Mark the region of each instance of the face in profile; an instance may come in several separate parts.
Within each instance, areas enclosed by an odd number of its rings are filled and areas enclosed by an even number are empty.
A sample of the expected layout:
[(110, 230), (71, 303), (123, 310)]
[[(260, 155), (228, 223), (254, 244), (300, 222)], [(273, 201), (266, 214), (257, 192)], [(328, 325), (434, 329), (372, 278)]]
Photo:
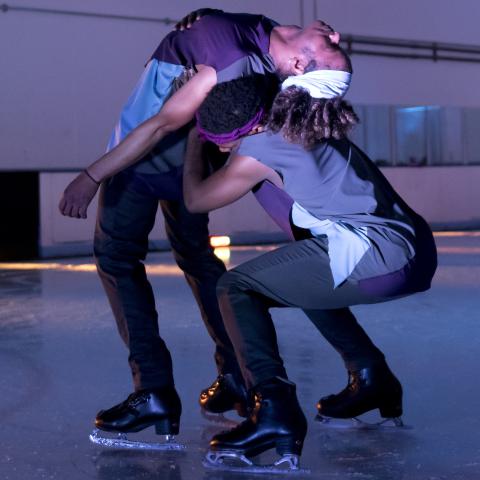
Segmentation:
[(292, 37), (291, 44), (293, 49), (289, 55), (287, 60), (280, 65), (277, 72), (282, 80), (287, 76), (298, 75), (311, 71), (321, 69), (333, 69), (347, 71), (351, 71), (351, 65), (348, 56), (339, 45), (340, 39), (340, 34), (332, 29), (331, 27), (321, 20), (317, 20), (304, 28), (296, 27), (290, 27), (296, 31)]
[(229, 153), (237, 149), (240, 143), (242, 138), (260, 133), (265, 131), (265, 125), (258, 124), (252, 128), (249, 132), (243, 135), (237, 139), (230, 142), (220, 143), (216, 143), (220, 151), (225, 153)]
[(238, 139), (233, 141), (221, 144), (217, 144), (218, 147), (221, 152), (225, 153), (229, 153), (236, 149), (240, 143), (240, 139)]

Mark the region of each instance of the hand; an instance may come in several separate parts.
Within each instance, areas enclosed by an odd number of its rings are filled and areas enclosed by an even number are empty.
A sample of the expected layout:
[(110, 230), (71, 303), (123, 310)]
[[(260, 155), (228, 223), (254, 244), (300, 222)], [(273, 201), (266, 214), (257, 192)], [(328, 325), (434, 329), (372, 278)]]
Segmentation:
[(60, 213), (65, 216), (76, 218), (87, 218), (87, 208), (94, 197), (99, 187), (99, 185), (95, 182), (83, 172), (82, 172), (67, 186), (60, 201), (59, 206)]
[(334, 34), (336, 33), (334, 29), (328, 24), (325, 22), (321, 20), (316, 20), (315, 24), (315, 29), (325, 36), (329, 36)]
[(204, 16), (211, 14), (215, 12), (222, 12), (222, 10), (209, 8), (203, 8), (194, 11), (190, 13), (184, 17), (175, 25), (174, 29), (182, 31), (191, 27), (195, 22), (199, 20)]

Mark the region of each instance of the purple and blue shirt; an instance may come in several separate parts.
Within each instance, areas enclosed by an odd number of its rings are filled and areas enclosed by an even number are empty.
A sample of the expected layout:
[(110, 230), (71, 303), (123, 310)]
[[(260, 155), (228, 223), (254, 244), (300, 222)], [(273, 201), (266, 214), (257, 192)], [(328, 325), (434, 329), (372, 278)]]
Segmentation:
[[(219, 83), (255, 73), (265, 74), (275, 72), (273, 60), (269, 54), (270, 34), (277, 23), (263, 15), (241, 14), (215, 12), (194, 23), (190, 29), (183, 31), (173, 31), (164, 38), (148, 62), (142, 75), (124, 107), (110, 139), (107, 150), (112, 149), (133, 129), (159, 112), (163, 105), (175, 90), (175, 80), (183, 75), (187, 69), (195, 69), (195, 65), (206, 65), (215, 69)], [(181, 169), (186, 146), (186, 135), (188, 128), (184, 128), (167, 136), (156, 146), (154, 150), (132, 168), (136, 173), (151, 174), (159, 173), (172, 175), (172, 178), (181, 178), (174, 172)]]

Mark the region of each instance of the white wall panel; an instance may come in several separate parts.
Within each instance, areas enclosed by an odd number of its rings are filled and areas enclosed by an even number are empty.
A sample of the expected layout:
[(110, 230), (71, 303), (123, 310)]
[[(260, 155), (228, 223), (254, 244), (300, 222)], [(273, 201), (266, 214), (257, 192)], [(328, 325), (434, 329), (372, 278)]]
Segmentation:
[[(18, 169), (79, 168), (88, 164), (103, 152), (108, 136), (122, 106), (142, 70), (144, 62), (171, 27), (155, 23), (10, 11), (0, 14), (0, 43), (2, 50), (0, 57), (0, 119), (1, 169)], [(422, 1), (386, 2), (379, 0), (317, 0), (317, 13), (341, 32), (368, 35), (468, 43), (478, 43), (478, 24), (480, 2), (474, 0), (457, 2)], [(480, 69), (478, 64), (391, 59), (354, 56), (355, 77), (348, 98), (354, 103), (471, 106), (480, 106), (480, 93), (471, 87), (480, 83)], [(8, 4), (15, 6), (33, 6), (39, 8), (67, 8), (73, 10), (111, 14), (178, 18), (187, 11), (205, 5), (197, 0), (174, 2), (150, 0), (72, 0), (68, 2), (57, 0), (11, 0)], [(237, 11), (263, 12), (284, 23), (302, 23), (300, 1), (272, 0), (259, 2), (251, 0), (222, 2), (217, 0), (209, 2), (210, 6)], [(315, 12), (314, 0), (303, 0), (305, 21), (311, 21)]]
[[(469, 167), (385, 168), (381, 169), (394, 187), (411, 206), (429, 222), (440, 227), (453, 226), (480, 225), (480, 212), (476, 206), (480, 205), (480, 166)], [(90, 253), (95, 219), (95, 201), (90, 207), (88, 221), (62, 217), (57, 210), (58, 200), (65, 185), (74, 176), (70, 174), (41, 174), (40, 190), (41, 194), (41, 233), (40, 250), (44, 256), (52, 256)], [(227, 207), (212, 212), (210, 216), (210, 234), (215, 235), (228, 235), (238, 242), (272, 241), (285, 238), (278, 228), (259, 206), (253, 196), (250, 194), (239, 201)], [(158, 213), (156, 225), (150, 237), (154, 246), (164, 249), (167, 245), (162, 215)]]
[(480, 225), (480, 191), (478, 187), (480, 180), (480, 166), (460, 166), (458, 167), (423, 167), (417, 168), (413, 167), (385, 168), (382, 171), (398, 192), (409, 204), (415, 210), (425, 218), (428, 222), (441, 227), (448, 226), (457, 226)]
[[(145, 61), (171, 27), (156, 23), (9, 11), (0, 15), (0, 170), (70, 170), (82, 168), (102, 154), (112, 127), (123, 104), (142, 70)], [(470, 44), (479, 44), (478, 27), (480, 4), (479, 0), (462, 0), (455, 2), (432, 0), (394, 2), (381, 0), (231, 0), (211, 0), (207, 6), (269, 15), (282, 23), (309, 23), (316, 13), (342, 33), (384, 37)], [(478, 64), (392, 59), (354, 56), (354, 82), (347, 98), (358, 104), (440, 105), (458, 107), (480, 107), (480, 96), (476, 85), (480, 84), (480, 68)], [(478, 220), (475, 206), (480, 204), (476, 187), (479, 182), (479, 167), (448, 169), (386, 169), (386, 173), (402, 194), (431, 221), (444, 224)], [(94, 207), (87, 222), (63, 218), (56, 212), (60, 195), (72, 174), (47, 174), (41, 174), (41, 242), (47, 253), (58, 247), (89, 245), (93, 229)], [(178, 18), (188, 11), (206, 5), (198, 0), (171, 1), (157, 0), (4, 0), (8, 5), (66, 9), (117, 15)], [(212, 214), (211, 233), (228, 233), (242, 237), (276, 233), (276, 228), (250, 197), (237, 204)], [(166, 242), (160, 215), (152, 239), (160, 244)], [(455, 152), (445, 152), (445, 159), (455, 156)], [(420, 192), (428, 193), (428, 198), (420, 197)], [(475, 128), (475, 122), (469, 122), (470, 130)], [(455, 130), (455, 138), (462, 136)]]
[[(433, 0), (405, 0), (398, 2), (379, 0), (311, 0), (312, 4), (306, 10), (306, 22), (313, 20), (315, 12), (319, 18), (325, 20), (341, 33), (400, 39), (476, 45), (480, 45), (480, 36), (478, 32), (478, 20), (480, 16), (480, 2), (476, 0), (461, 0), (456, 2)], [(424, 60), (398, 59), (352, 55), (354, 71), (352, 86), (347, 97), (351, 102), (370, 104), (433, 105), (453, 106), (480, 106), (480, 93), (471, 86), (480, 83), (480, 64)]]
[[(476, 0), (459, 0), (454, 2), (445, 0), (404, 0), (400, 1), (384, 0), (310, 0), (316, 3), (317, 16), (326, 20), (340, 32), (360, 35), (429, 41), (479, 45), (478, 22), (480, 15), (480, 2)], [(309, 10), (313, 15), (314, 8)]]
[[(52, 256), (91, 253), (93, 236), (95, 224), (97, 197), (93, 201), (89, 208), (87, 219), (76, 219), (62, 216), (58, 210), (58, 204), (65, 186), (74, 178), (75, 174), (69, 173), (42, 173), (40, 177), (40, 250), (43, 256)], [(285, 237), (275, 224), (258, 204), (251, 193), (233, 204), (210, 213), (210, 235), (228, 235), (234, 238), (237, 242), (248, 243), (252, 241), (270, 241)], [(168, 244), (165, 232), (163, 216), (159, 210), (154, 228), (150, 236), (151, 245), (155, 248), (165, 248)]]
[[(145, 62), (172, 27), (157, 23), (127, 20), (10, 11), (0, 14), (0, 43), (2, 50), (0, 57), (0, 105), (0, 143), (2, 147), (0, 169), (68, 169), (86, 166), (103, 153), (112, 128), (125, 101), (142, 71)], [(64, 2), (53, 0), (12, 1), (8, 5), (64, 9), (105, 14), (179, 18), (193, 9), (204, 6), (204, 2), (194, 1), (173, 2), (148, 0), (138, 1), (88, 0)], [(228, 10), (238, 11), (262, 12), (286, 23), (299, 23), (299, 1), (281, 2), (272, 0), (260, 2), (246, 0), (229, 2)], [(225, 8), (225, 2), (211, 1), (208, 6)]]

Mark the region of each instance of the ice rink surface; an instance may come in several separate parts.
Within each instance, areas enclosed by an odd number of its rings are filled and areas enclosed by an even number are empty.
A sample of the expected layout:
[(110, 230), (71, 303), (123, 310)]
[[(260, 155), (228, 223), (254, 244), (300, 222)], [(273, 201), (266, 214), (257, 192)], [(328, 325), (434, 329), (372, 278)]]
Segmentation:
[[(89, 443), (88, 438), (96, 411), (122, 401), (132, 391), (125, 348), (120, 342), (108, 304), (89, 258), (62, 261), (0, 265), (0, 480), (62, 479), (141, 480), (239, 479), (253, 476), (206, 471), (201, 464), (210, 436), (223, 427), (202, 417), (197, 402), (198, 392), (214, 380), (213, 349), (185, 280), (173, 263), (170, 253), (154, 253), (148, 257), (150, 276), (156, 295), (162, 333), (173, 355), (177, 387), (183, 402), (181, 433), (177, 438), (188, 445), (188, 452), (170, 453), (132, 452), (102, 449)], [(393, 302), (353, 308), (361, 323), (387, 356), (388, 362), (405, 387), (404, 420), (412, 429), (385, 431), (342, 430), (329, 429), (313, 421), (316, 402), (320, 396), (341, 390), (346, 382), (346, 374), (337, 353), (324, 341), (302, 313), (291, 309), (274, 311), (280, 346), (290, 378), (296, 382), (301, 403), (310, 422), (301, 464), (312, 472), (308, 478), (371, 480), (471, 480), (480, 478), (480, 385), (478, 367), (480, 339), (480, 233), (436, 235), (439, 252), (439, 267), (431, 291)], [(268, 247), (236, 248), (231, 251), (230, 267), (262, 253)], [(266, 475), (257, 478), (280, 478)]]

